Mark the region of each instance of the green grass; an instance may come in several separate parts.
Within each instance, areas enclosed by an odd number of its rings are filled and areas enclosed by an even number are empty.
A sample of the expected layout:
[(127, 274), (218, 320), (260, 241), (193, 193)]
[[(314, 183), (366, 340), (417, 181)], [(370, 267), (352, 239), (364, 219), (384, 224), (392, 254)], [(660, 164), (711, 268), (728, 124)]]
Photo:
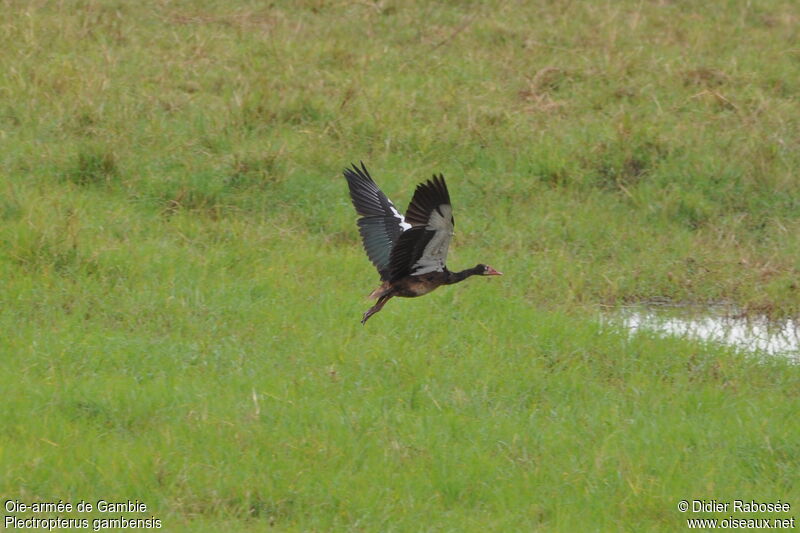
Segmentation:
[[(359, 530), (369, 531), (678, 530), (687, 526), (676, 505), (680, 499), (787, 501), (800, 506), (799, 367), (782, 360), (763, 360), (722, 347), (624, 332), (597, 323), (597, 306), (637, 301), (725, 302), (778, 317), (800, 315), (800, 106), (800, 9), (792, 2), (701, 4), (689, 2), (276, 2), (87, 2), (6, 2), (0, 26), (0, 366), (4, 377), (0, 432), (0, 496), (25, 502), (140, 499), (168, 531)], [(457, 232), (448, 263), (457, 270), (483, 261), (506, 273), (501, 279), (475, 279), (416, 300), (393, 301), (364, 328), (358, 322), (377, 277), (362, 251), (341, 168), (363, 159), (388, 195), (404, 208), (416, 183), (442, 171), (452, 191)]]

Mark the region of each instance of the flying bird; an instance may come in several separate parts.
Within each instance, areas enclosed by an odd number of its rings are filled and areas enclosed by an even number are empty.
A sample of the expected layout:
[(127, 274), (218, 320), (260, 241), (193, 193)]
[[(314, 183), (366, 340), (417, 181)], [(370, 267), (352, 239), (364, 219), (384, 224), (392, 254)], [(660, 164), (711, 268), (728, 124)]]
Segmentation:
[(451, 272), (446, 265), (446, 258), (454, 227), (450, 197), (444, 178), (441, 174), (418, 185), (404, 217), (375, 183), (362, 161), (360, 168), (354, 164), (343, 172), (348, 183), (351, 199), (359, 217), (358, 224), (364, 248), (370, 260), (379, 272), (382, 284), (368, 296), (377, 300), (376, 304), (364, 313), (361, 323), (365, 324), (370, 317), (381, 310), (388, 300), (395, 296), (402, 297), (416, 297), (424, 295), (443, 285), (455, 284), (473, 275), (492, 276), (502, 274), (484, 263), (459, 272)]

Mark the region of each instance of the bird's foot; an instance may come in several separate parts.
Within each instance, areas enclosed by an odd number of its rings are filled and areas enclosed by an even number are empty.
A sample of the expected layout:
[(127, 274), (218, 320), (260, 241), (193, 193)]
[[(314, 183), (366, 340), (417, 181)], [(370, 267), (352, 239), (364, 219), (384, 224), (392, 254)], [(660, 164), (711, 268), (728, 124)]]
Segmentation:
[(362, 325), (365, 325), (368, 319), (375, 313), (374, 308), (370, 308), (369, 310), (365, 312), (360, 322), (361, 322)]
[(380, 311), (385, 304), (393, 295), (392, 293), (381, 295), (376, 304), (365, 312), (361, 321), (363, 326), (369, 318), (374, 314)]
[(366, 311), (363, 316), (361, 320), (361, 325), (365, 325), (367, 321), (371, 316), (380, 311), (383, 306), (384, 302), (380, 302)]

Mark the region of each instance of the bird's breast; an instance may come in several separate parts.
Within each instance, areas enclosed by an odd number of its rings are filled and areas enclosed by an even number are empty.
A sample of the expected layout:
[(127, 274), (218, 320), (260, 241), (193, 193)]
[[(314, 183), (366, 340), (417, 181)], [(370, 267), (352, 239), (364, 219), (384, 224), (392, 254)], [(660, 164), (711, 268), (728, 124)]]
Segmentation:
[(405, 297), (415, 297), (422, 296), (431, 292), (444, 283), (444, 277), (442, 272), (433, 272), (427, 274), (415, 276), (408, 276), (398, 281), (395, 286), (398, 296)]

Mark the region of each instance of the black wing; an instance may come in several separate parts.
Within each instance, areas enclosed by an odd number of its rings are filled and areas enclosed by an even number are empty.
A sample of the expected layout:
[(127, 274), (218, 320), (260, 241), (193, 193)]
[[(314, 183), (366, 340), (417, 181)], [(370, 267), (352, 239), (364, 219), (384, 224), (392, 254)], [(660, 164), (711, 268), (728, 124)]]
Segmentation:
[(389, 278), (390, 253), (404, 230), (411, 228), (384, 193), (378, 188), (362, 162), (360, 170), (356, 165), (344, 170), (344, 175), (348, 183), (352, 202), (358, 214), (362, 217), (358, 221), (359, 230), (362, 237), (364, 248), (370, 260), (375, 266), (380, 274), (383, 281)]
[(401, 235), (391, 253), (389, 268), (391, 282), (409, 275), (419, 275), (435, 271), (444, 272), (449, 244), (453, 234), (454, 222), (449, 194), (443, 176), (434, 176), (433, 179), (418, 185), (406, 214), (406, 221), (413, 226)]

